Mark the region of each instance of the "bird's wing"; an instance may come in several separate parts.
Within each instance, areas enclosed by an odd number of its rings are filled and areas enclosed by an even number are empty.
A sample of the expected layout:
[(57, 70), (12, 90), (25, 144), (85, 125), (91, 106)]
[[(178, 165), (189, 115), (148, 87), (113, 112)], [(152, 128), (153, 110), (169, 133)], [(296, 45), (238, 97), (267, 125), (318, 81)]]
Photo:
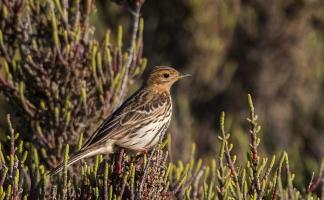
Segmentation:
[(124, 137), (132, 132), (132, 130), (141, 125), (148, 122), (154, 118), (158, 115), (165, 112), (166, 108), (165, 104), (170, 100), (167, 95), (153, 95), (148, 92), (144, 90), (139, 91), (125, 101), (121, 106), (106, 119), (93, 134), (85, 143), (81, 149), (89, 148), (109, 139), (116, 140)]

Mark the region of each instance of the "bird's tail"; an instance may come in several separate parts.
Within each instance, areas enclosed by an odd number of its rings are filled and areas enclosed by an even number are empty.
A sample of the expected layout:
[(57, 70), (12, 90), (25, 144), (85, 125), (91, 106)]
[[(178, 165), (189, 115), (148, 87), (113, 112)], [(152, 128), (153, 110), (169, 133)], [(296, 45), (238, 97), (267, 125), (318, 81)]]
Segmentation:
[[(98, 148), (98, 147), (94, 149), (93, 148), (81, 150), (77, 152), (77, 153), (71, 156), (66, 165), (66, 167), (68, 167), (78, 161), (84, 158), (99, 154), (106, 153), (113, 153), (112, 148), (108, 148), (106, 147)], [(57, 174), (61, 171), (63, 170), (64, 166), (64, 162), (63, 162), (60, 164), (55, 168), (48, 173), (49, 176), (52, 176)], [(112, 150), (109, 150), (110, 149)]]

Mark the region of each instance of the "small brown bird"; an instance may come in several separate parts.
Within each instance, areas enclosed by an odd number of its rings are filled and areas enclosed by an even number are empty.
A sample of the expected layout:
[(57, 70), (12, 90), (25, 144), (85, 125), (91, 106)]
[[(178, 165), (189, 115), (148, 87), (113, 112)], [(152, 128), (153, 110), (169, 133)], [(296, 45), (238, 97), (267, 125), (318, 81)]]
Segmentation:
[[(164, 66), (153, 68), (148, 77), (140, 89), (132, 95), (115, 111), (107, 118), (84, 144), (80, 150), (73, 155), (72, 155), (67, 164), (68, 167), (81, 159), (99, 154), (110, 154), (119, 149), (124, 149), (137, 152), (146, 152), (156, 145), (163, 136), (170, 124), (172, 112), (172, 101), (170, 91), (171, 86), (180, 79), (190, 75), (182, 75), (176, 70), (170, 67)], [(63, 168), (63, 163), (50, 172), (50, 175), (58, 174)]]

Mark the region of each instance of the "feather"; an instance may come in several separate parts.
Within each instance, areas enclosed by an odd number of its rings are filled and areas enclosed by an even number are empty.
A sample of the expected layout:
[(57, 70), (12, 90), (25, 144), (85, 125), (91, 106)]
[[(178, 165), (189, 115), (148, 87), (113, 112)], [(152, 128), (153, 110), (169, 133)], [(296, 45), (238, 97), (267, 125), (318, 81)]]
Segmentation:
[[(84, 158), (86, 158), (94, 155), (106, 153), (113, 153), (113, 143), (107, 143), (103, 145), (102, 145), (99, 147), (93, 148), (89, 148), (82, 150), (78, 151), (76, 154), (72, 155), (68, 161), (66, 166), (68, 167), (78, 161)], [(58, 173), (63, 170), (64, 166), (64, 162), (58, 165), (58, 166), (48, 173), (48, 175), (52, 176), (57, 174)]]

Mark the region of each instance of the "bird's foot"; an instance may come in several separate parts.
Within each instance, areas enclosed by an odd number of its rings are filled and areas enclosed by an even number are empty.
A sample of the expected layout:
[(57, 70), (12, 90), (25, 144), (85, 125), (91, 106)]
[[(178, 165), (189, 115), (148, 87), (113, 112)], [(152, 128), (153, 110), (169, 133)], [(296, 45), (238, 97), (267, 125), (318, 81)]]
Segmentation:
[(119, 175), (121, 175), (122, 171), (122, 168), (121, 163), (118, 162), (116, 168), (116, 173)]
[(124, 149), (120, 149), (119, 154), (118, 160), (116, 164), (116, 173), (119, 175), (121, 175), (123, 169), (122, 168), (122, 162), (124, 153)]

